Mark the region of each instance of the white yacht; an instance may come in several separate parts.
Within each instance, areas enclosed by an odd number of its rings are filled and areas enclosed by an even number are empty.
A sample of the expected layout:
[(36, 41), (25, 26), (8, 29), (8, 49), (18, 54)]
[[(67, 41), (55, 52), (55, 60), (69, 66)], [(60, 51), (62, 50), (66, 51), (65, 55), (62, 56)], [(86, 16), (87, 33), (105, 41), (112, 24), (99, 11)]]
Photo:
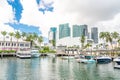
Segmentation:
[(36, 58), (40, 57), (40, 55), (39, 50), (35, 49), (32, 49), (31, 52), (31, 57)]
[(115, 63), (114, 68), (119, 68), (120, 70), (120, 57), (118, 57), (113, 60)]

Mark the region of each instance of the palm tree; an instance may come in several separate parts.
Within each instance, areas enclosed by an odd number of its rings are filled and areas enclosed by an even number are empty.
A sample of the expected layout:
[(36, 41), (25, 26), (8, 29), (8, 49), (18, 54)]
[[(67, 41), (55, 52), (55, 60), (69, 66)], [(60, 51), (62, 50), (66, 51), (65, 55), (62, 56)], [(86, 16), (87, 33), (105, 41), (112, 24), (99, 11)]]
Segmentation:
[(40, 43), (40, 47), (41, 49), (41, 44), (43, 41), (43, 37), (41, 35), (39, 38), (38, 36), (38, 42)]
[(35, 40), (37, 40), (38, 36), (36, 33), (29, 33), (26, 38), (26, 41), (30, 41), (30, 48), (34, 47), (33, 46), (34, 39)]
[(81, 44), (81, 48), (83, 49), (85, 41), (85, 37), (86, 36), (82, 35), (80, 40)]
[(92, 44), (91, 43), (87, 43), (85, 46), (85, 48), (88, 48), (92, 46)]
[(23, 40), (26, 40), (27, 33), (26, 32), (22, 32), (22, 36), (21, 34)]
[[(106, 36), (106, 32), (100, 32), (99, 36), (100, 35), (99, 37), (105, 41)], [(104, 41), (104, 43), (105, 43), (105, 42)]]
[(119, 34), (120, 33), (114, 32), (112, 33), (111, 34), (111, 35), (113, 39), (113, 41), (114, 39), (116, 43), (119, 36)]
[(54, 48), (55, 46), (55, 40), (52, 40), (52, 44)]
[(112, 44), (113, 40), (111, 34), (108, 32), (106, 32), (106, 42), (109, 42), (111, 44), (112, 50), (113, 48)]
[(5, 48), (5, 37), (7, 33), (6, 31), (2, 31), (1, 34), (2, 34), (4, 38), (3, 37), (4, 45), (4, 50)]
[(18, 41), (21, 37), (20, 33), (17, 31), (16, 30), (14, 37), (15, 35), (15, 37), (17, 40), (17, 51), (18, 49), (18, 45), (19, 47)]
[(11, 31), (9, 34), (11, 38), (10, 37), (11, 49), (12, 51), (12, 38), (14, 35), (13, 31), (12, 33)]

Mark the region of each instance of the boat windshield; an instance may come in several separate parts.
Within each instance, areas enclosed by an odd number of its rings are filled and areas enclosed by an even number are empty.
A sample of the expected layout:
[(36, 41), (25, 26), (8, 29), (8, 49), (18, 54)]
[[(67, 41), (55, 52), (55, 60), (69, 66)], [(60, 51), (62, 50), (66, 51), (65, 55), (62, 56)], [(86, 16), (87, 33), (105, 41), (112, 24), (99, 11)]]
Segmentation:
[(40, 53), (37, 51), (33, 51), (30, 53)]

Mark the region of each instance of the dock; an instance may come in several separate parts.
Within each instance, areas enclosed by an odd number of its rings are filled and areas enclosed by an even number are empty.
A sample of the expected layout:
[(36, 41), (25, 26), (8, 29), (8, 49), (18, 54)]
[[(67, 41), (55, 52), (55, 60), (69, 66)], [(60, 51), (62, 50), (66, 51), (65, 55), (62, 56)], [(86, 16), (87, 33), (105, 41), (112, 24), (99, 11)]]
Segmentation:
[(16, 55), (16, 53), (0, 53), (0, 57), (2, 58), (3, 57), (15, 57)]

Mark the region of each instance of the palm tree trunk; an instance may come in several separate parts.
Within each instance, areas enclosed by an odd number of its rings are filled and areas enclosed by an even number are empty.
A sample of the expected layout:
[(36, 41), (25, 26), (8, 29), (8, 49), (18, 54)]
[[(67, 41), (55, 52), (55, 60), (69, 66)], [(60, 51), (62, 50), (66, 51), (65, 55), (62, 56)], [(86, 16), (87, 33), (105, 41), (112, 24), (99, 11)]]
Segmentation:
[(30, 41), (30, 47), (32, 50), (33, 42), (33, 41)]

